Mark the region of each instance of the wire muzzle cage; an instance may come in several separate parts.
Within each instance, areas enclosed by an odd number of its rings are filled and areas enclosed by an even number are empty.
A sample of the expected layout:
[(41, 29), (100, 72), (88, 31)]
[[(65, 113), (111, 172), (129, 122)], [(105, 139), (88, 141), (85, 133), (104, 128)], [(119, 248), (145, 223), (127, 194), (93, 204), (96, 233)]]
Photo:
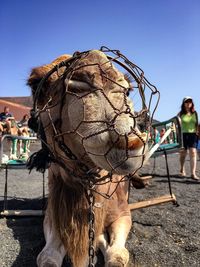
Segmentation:
[[(37, 129), (38, 135), (42, 142), (44, 149), (48, 150), (51, 160), (57, 163), (64, 168), (66, 172), (82, 183), (87, 185), (89, 181), (96, 185), (109, 182), (114, 182), (112, 178), (113, 174), (118, 173), (118, 169), (122, 168), (129, 160), (133, 160), (139, 157), (141, 158), (140, 163), (131, 174), (122, 175), (121, 181), (131, 178), (143, 165), (145, 158), (145, 153), (148, 149), (149, 143), (148, 136), (152, 126), (153, 117), (159, 101), (160, 95), (155, 86), (148, 82), (144, 75), (143, 70), (133, 63), (117, 50), (112, 50), (106, 47), (101, 47), (100, 51), (104, 53), (107, 57), (106, 62), (92, 61), (86, 64), (85, 62), (88, 58), (93, 50), (84, 52), (76, 52), (70, 59), (61, 62), (55, 66), (43, 77), (34, 94), (34, 103), (31, 115), (32, 123), (37, 120)], [(64, 101), (65, 97), (69, 97), (73, 98), (82, 106), (84, 111), (85, 99), (92, 94), (98, 95), (109, 108), (112, 114), (112, 118), (102, 119), (99, 117), (91, 120), (80, 114), (79, 122), (71, 128), (62, 131), (60, 124), (56, 123), (53, 112), (55, 107), (59, 106), (61, 115), (65, 105)], [(74, 91), (69, 88), (78, 70), (79, 73), (87, 67), (91, 72), (95, 68), (99, 73), (100, 78), (112, 86), (120, 87), (122, 90), (123, 108), (118, 108), (102, 87), (97, 84), (84, 91)], [(53, 96), (49, 95), (47, 101), (42, 107), (38, 104), (44, 84), (52, 74), (57, 74), (58, 80), (67, 80), (61, 96), (54, 102)], [(112, 133), (113, 137), (107, 148), (97, 152), (88, 149), (87, 144), (92, 138), (98, 137), (105, 133)], [(54, 133), (53, 139), (55, 143), (53, 147), (49, 145), (46, 139), (45, 132), (41, 118), (42, 113), (46, 113)], [(102, 168), (101, 166), (90, 166), (85, 160), (89, 154), (90, 159), (94, 156), (99, 158), (103, 157), (109, 169), (107, 174), (103, 176), (99, 174)], [(72, 134), (78, 136), (83, 148), (84, 152), (81, 157), (78, 157), (71, 147), (66, 143), (67, 137), (71, 138)], [(123, 73), (130, 84), (130, 88), (125, 88), (109, 74), (109, 69), (114, 67), (119, 71)], [(123, 117), (132, 121), (132, 125), (128, 131), (117, 126), (123, 121)], [(121, 159), (111, 160), (113, 151), (116, 147), (123, 151)], [(142, 147), (140, 155), (130, 153), (130, 147), (139, 145)], [(76, 162), (77, 167), (72, 169), (64, 163), (66, 158)], [(89, 124), (93, 131), (82, 131), (82, 128), (86, 129)], [(130, 98), (134, 105), (134, 112), (130, 105)], [(147, 138), (143, 138), (143, 133), (146, 133)], [(56, 87), (57, 83), (52, 86)], [(81, 171), (81, 179), (80, 176), (80, 169)]]

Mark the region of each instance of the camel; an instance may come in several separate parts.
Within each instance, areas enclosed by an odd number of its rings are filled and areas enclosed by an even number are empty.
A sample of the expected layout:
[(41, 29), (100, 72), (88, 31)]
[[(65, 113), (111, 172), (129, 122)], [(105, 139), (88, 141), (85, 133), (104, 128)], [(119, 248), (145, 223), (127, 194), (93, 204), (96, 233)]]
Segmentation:
[[(125, 76), (101, 50), (91, 50), (86, 52), (69, 55), (62, 55), (51, 63), (39, 67), (33, 68), (27, 82), (31, 88), (34, 101), (32, 127), (37, 131), (48, 154), (45, 159), (50, 161), (48, 168), (49, 189), (48, 204), (44, 221), (44, 232), (46, 243), (43, 249), (37, 257), (37, 266), (42, 267), (49, 266), (60, 267), (66, 254), (70, 259), (74, 267), (94, 266), (93, 245), (95, 250), (100, 249), (103, 254), (106, 267), (119, 266), (127, 266), (129, 261), (129, 253), (125, 246), (126, 240), (132, 224), (130, 209), (127, 202), (129, 182), (128, 178), (142, 167), (147, 149), (146, 133), (139, 131), (133, 105), (131, 99), (127, 96), (130, 89), (130, 83)], [(88, 226), (95, 223), (93, 230)], [(91, 217), (94, 211), (94, 222)], [(35, 160), (32, 156), (30, 163)], [(40, 164), (43, 160), (37, 160)]]

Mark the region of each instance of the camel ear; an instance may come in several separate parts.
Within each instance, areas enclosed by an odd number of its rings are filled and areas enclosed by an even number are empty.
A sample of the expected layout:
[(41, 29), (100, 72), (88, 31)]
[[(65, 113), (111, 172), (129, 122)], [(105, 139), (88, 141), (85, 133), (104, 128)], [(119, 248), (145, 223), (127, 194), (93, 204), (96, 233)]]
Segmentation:
[[(28, 79), (27, 84), (30, 88), (31, 86), (33, 98), (39, 84), (42, 79), (50, 70), (61, 62), (67, 60), (71, 58), (71, 56), (66, 54), (64, 54), (57, 58), (52, 62), (49, 64), (34, 68), (33, 68), (31, 73)], [(58, 78), (58, 73), (54, 73), (44, 82), (42, 90), (44, 94), (48, 93), (47, 91), (52, 82), (55, 82)], [(59, 75), (61, 75), (63, 72), (65, 68), (60, 68), (59, 71), (60, 71)]]
[[(49, 70), (44, 67), (46, 66), (41, 66), (43, 67), (38, 67), (33, 69), (28, 79), (27, 84), (27, 85), (31, 87), (33, 98), (34, 96), (36, 91), (39, 84), (43, 77), (47, 74), (48, 71)], [(45, 85), (47, 85), (46, 83)]]

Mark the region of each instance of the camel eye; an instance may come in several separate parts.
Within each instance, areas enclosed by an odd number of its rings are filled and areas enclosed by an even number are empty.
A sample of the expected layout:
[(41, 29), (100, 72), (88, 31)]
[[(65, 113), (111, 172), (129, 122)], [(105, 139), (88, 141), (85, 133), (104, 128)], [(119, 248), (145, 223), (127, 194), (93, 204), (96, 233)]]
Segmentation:
[(132, 87), (130, 87), (126, 89), (126, 95), (129, 96), (131, 91), (132, 91)]

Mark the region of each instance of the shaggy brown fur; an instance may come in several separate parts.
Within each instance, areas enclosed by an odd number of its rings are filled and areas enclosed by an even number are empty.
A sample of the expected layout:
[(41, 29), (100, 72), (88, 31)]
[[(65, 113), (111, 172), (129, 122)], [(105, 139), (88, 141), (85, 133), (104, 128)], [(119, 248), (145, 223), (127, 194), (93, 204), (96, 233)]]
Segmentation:
[[(68, 55), (66, 54), (59, 57), (55, 60), (49, 64), (44, 65), (40, 67), (33, 68), (31, 73), (27, 82), (27, 85), (31, 86), (33, 97), (39, 84), (43, 77), (55, 66), (63, 61), (67, 60), (71, 58), (71, 55)], [(65, 67), (61, 67), (63, 68), (59, 68), (58, 72), (54, 72), (45, 82), (42, 89), (39, 100), (38, 104), (42, 104), (47, 98), (50, 93), (50, 90), (48, 90), (52, 87), (55, 87), (54, 83), (59, 81), (59, 78), (63, 73), (65, 69)]]
[[(80, 262), (84, 262), (88, 255), (88, 243), (89, 245), (88, 234), (89, 229), (88, 226), (88, 202), (85, 195), (85, 190), (81, 184), (75, 183), (70, 186), (65, 183), (61, 177), (50, 172), (49, 178), (49, 182), (48, 213), (52, 213), (53, 223), (58, 232), (61, 239), (64, 245), (68, 255), (74, 264), (75, 267), (79, 267)], [(102, 233), (105, 214), (105, 209), (95, 208), (95, 237)], [(101, 197), (98, 194), (94, 197), (96, 202), (103, 201)]]
[[(88, 236), (88, 201), (85, 194), (86, 189), (78, 182), (72, 178), (68, 172), (64, 171), (59, 165), (52, 163), (49, 172), (49, 194), (47, 214), (50, 220), (51, 227), (55, 228), (65, 248), (66, 252), (71, 259), (75, 267), (85, 266), (86, 260), (88, 256), (89, 237)], [(107, 227), (122, 217), (127, 217), (129, 222), (130, 212), (127, 201), (127, 183), (123, 183), (117, 184), (121, 177), (116, 175), (114, 178), (115, 183), (109, 183), (95, 187), (98, 192), (112, 194), (112, 197), (108, 200), (95, 192), (95, 202), (102, 203), (102, 208), (94, 208), (95, 212), (95, 238), (104, 232)], [(123, 74), (119, 74), (105, 56), (100, 55), (96, 52), (87, 55), (87, 57), (80, 60), (76, 66), (76, 71), (72, 73), (72, 80), (85, 82), (93, 88), (102, 88), (107, 92), (115, 87), (115, 83), (111, 83), (110, 79), (119, 82), (121, 77), (123, 78)], [(46, 80), (41, 89), (38, 101), (38, 107), (41, 108), (46, 104), (50, 95), (54, 104), (50, 111), (55, 128), (56, 120), (66, 118), (62, 122), (62, 126), (68, 123), (67, 116), (61, 108), (65, 105), (66, 89), (62, 75), (66, 67), (62, 67), (56, 72), (55, 72)], [(70, 168), (82, 173), (79, 169), (79, 163), (63, 156), (63, 152), (58, 146), (54, 139), (55, 133), (48, 115), (48, 111), (41, 114), (40, 118), (43, 124), (48, 144), (51, 148), (54, 154), (65, 164)], [(69, 54), (60, 57), (51, 63), (38, 68), (34, 68), (28, 80), (28, 84), (32, 89), (33, 97), (41, 79), (57, 64), (70, 58)], [(64, 137), (65, 143), (78, 155), (79, 151), (79, 147), (74, 144), (75, 134), (71, 133)], [(85, 152), (83, 161), (89, 167), (94, 167), (94, 163)], [(100, 175), (104, 176), (103, 171)], [(126, 239), (126, 230), (124, 232)], [(72, 149), (70, 146), (72, 141)]]

